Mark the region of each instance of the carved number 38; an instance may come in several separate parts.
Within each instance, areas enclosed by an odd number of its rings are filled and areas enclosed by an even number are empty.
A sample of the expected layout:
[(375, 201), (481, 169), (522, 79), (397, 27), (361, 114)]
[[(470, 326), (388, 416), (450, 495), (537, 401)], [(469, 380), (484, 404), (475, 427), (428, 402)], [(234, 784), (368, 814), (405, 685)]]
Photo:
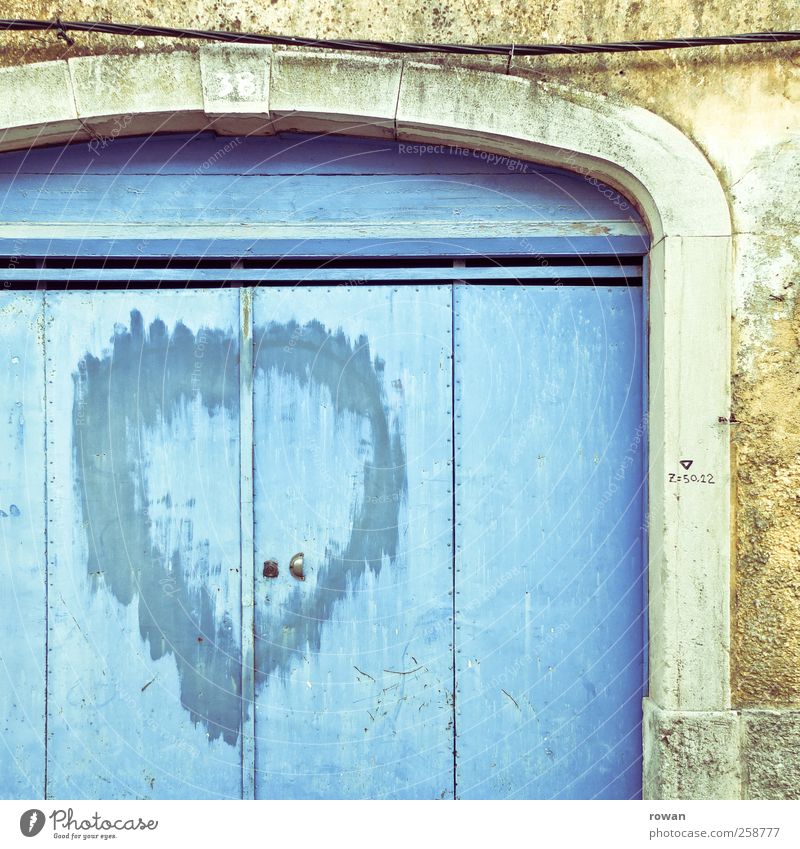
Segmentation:
[(218, 96), (222, 98), (233, 96), (242, 99), (255, 96), (257, 92), (256, 75), (250, 72), (240, 72), (236, 73), (224, 72), (217, 72), (216, 75), (219, 86)]

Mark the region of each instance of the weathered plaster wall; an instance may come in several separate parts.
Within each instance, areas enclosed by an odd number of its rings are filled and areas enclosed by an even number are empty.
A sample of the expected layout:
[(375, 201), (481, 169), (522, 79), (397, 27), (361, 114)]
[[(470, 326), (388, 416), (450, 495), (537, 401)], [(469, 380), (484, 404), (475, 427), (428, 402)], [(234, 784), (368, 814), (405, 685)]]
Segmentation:
[[(733, 705), (737, 708), (800, 708), (800, 305), (797, 301), (800, 210), (796, 201), (800, 164), (800, 45), (719, 48), (603, 57), (553, 57), (514, 61), (512, 72), (538, 80), (558, 80), (645, 107), (676, 125), (702, 149), (716, 170), (730, 202), (735, 231), (733, 392), (736, 423), (731, 425), (736, 472), (733, 539)], [(488, 0), (384, 3), (379, 0), (352, 0), (338, 4), (304, 0), (255, 6), (242, 0), (154, 4), (140, 0), (102, 3), (1, 1), (1, 16), (153, 23), (196, 28), (261, 31), (316, 37), (478, 42), (601, 41), (800, 28), (800, 12), (794, 0), (748, 0), (744, 4), (697, 0), (617, 0), (550, 2), (543, 0)], [(778, 719), (769, 711), (749, 710), (742, 716), (743, 778), (746, 796), (789, 795), (800, 792), (800, 779), (786, 787), (778, 778), (782, 749), (800, 737), (796, 720)], [(0, 64), (9, 65), (109, 52), (144, 52), (171, 44), (177, 49), (196, 50), (196, 43), (79, 35), (71, 48), (50, 33), (0, 35)], [(506, 71), (506, 59), (434, 59), (448, 62)], [(760, 731), (779, 727), (781, 734), (759, 748)]]

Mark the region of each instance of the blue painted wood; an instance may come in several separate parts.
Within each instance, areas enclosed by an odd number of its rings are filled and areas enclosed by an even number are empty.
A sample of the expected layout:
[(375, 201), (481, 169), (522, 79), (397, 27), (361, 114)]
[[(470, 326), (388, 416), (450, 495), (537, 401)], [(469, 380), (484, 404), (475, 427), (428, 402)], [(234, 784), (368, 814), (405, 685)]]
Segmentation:
[(49, 551), (48, 796), (55, 798), (238, 798), (241, 794), (241, 621), (239, 463), (238, 291), (206, 292), (49, 293), (46, 299), (48, 415)]
[(456, 374), (457, 658), (458, 797), (465, 798), (629, 798), (639, 796), (641, 786), (642, 608), (643, 533), (642, 490), (644, 480), (641, 357), (641, 289), (597, 288), (488, 287), (456, 286), (455, 305)]
[[(0, 695), (6, 761), (0, 769), (0, 794), (29, 795), (44, 778), (43, 717), (44, 610), (48, 611), (48, 793), (55, 797), (235, 797), (252, 794), (249, 759), (255, 747), (255, 793), (262, 797), (447, 797), (453, 794), (454, 721), (458, 720), (458, 791), (461, 796), (577, 797), (632, 796), (639, 792), (642, 676), (642, 570), (641, 288), (458, 286), (454, 350), (450, 285), (415, 285), (416, 281), (483, 280), (489, 269), (424, 269), (306, 272), (348, 284), (405, 278), (402, 286), (267, 287), (255, 293), (255, 584), (242, 595), (240, 549), (248, 533), (240, 458), (249, 456), (237, 343), (250, 317), (237, 291), (13, 294), (0, 303), (24, 320), (0, 325), (0, 349), (13, 361), (0, 395), (9, 413), (0, 483), (29, 499), (0, 521), (6, 547), (2, 576), (15, 592), (0, 608), (15, 637), (0, 653), (10, 688)], [(21, 270), (32, 256), (416, 257), (643, 254), (649, 243), (643, 223), (622, 201), (576, 175), (447, 150), (417, 151), (382, 141), (298, 136), (237, 140), (204, 135), (41, 150), (0, 156), (1, 280), (164, 281), (210, 281), (215, 273)], [(255, 592), (255, 680), (242, 699), (240, 607)], [(452, 532), (458, 520), (457, 715), (453, 711)], [(279, 283), (297, 272), (223, 271), (220, 278)], [(43, 387), (47, 386), (47, 501), (34, 496), (45, 475)], [(458, 431), (458, 491), (453, 513), (451, 426)], [(31, 341), (37, 308), (45, 311), (44, 347)], [(288, 575), (288, 559), (303, 550), (305, 580)], [(455, 420), (450, 399), (453, 350), (459, 378)], [(262, 563), (275, 557), (280, 578), (262, 578)], [(242, 748), (241, 728), (253, 724), (257, 738)], [(24, 434), (13, 414), (23, 388)], [(251, 686), (257, 693), (255, 716), (248, 712)], [(28, 529), (3, 521), (29, 516)], [(13, 363), (23, 344), (32, 355)]]
[[(642, 394), (645, 416), (649, 417), (648, 401), (649, 397), (649, 347), (650, 286), (643, 284), (641, 313), (642, 317)], [(642, 581), (642, 629), (643, 651), (642, 677), (643, 697), (649, 696), (649, 583), (646, 575)], [(645, 473), (641, 493), (642, 515), (648, 518), (649, 502), (649, 473)], [(644, 520), (642, 538), (643, 563), (646, 570), (649, 548), (649, 522)], [(645, 425), (642, 435), (641, 450), (645, 469), (647, 469), (649, 455), (649, 427)], [(650, 279), (650, 261), (648, 255), (643, 260), (643, 282)]]
[[(563, 180), (564, 171), (510, 157), (448, 144), (423, 144), (347, 136), (283, 133), (271, 136), (232, 137), (203, 132), (192, 134), (171, 133), (155, 136), (121, 137), (103, 142), (85, 142), (4, 153), (0, 157), (0, 174), (32, 173), (186, 175), (208, 174), (249, 175), (344, 174), (365, 176), (395, 174), (519, 174), (537, 179)], [(581, 175), (573, 173), (568, 176), (579, 190), (586, 181)]]
[[(449, 286), (256, 290), (254, 300), (256, 373), (254, 390), (256, 598), (256, 794), (260, 798), (451, 798), (453, 793), (452, 631), (451, 290)], [(290, 558), (304, 552), (304, 581), (290, 575)], [(277, 561), (279, 577), (263, 577), (262, 563)]]
[(564, 280), (591, 281), (619, 280), (625, 285), (636, 285), (641, 282), (642, 269), (640, 265), (574, 266), (501, 266), (458, 268), (391, 267), (363, 268), (272, 269), (256, 268), (203, 268), (199, 269), (153, 268), (138, 269), (126, 268), (15, 269), (13, 276), (14, 281), (69, 283), (86, 283), (96, 287), (113, 282), (129, 284), (132, 279), (141, 284), (146, 282), (199, 284), (206, 283), (252, 283), (264, 285), (291, 282), (302, 285), (317, 284), (324, 285), (333, 282), (357, 285), (368, 282), (404, 282), (413, 285), (423, 281), (441, 282), (450, 280), (509, 281), (550, 280), (556, 282)]
[(644, 255), (649, 247), (648, 235), (560, 235), (531, 233), (529, 228), (521, 228), (518, 234), (509, 234), (510, 227), (502, 235), (477, 237), (457, 232), (447, 237), (435, 235), (420, 240), (412, 225), (403, 233), (354, 239), (346, 237), (305, 239), (289, 238), (257, 238), (238, 228), (226, 228), (226, 235), (221, 235), (219, 226), (201, 236), (202, 228), (174, 232), (173, 238), (164, 238), (165, 228), (143, 228), (137, 237), (131, 238), (132, 228), (123, 228), (102, 239), (99, 225), (84, 225), (71, 228), (42, 226), (14, 228), (10, 225), (3, 231), (11, 237), (0, 236), (0, 256), (6, 257), (9, 267), (0, 270), (0, 279), (13, 279), (13, 257), (69, 257), (78, 256), (103, 258), (136, 257), (211, 257), (234, 258), (264, 257), (326, 259), (337, 257), (397, 258), (401, 257), (542, 256), (560, 255), (601, 256)]
[(378, 242), (449, 240), (449, 253), (504, 250), (504, 240), (517, 237), (515, 250), (530, 254), (544, 248), (543, 238), (560, 240), (560, 252), (572, 252), (568, 239), (608, 241), (605, 251), (646, 250), (647, 232), (635, 210), (613, 190), (577, 175), (468, 150), (351, 138), (292, 136), (252, 138), (216, 138), (206, 134), (197, 139), (165, 137), (146, 144), (142, 139), (119, 140), (99, 150), (94, 143), (0, 156), (0, 220), (9, 225), (4, 237), (20, 250), (20, 240), (44, 239), (48, 255), (71, 252), (75, 240), (100, 240), (99, 255), (120, 249), (107, 243), (131, 240), (128, 249), (138, 256), (161, 250), (167, 226), (173, 240), (213, 241), (213, 252), (227, 251), (226, 242), (234, 242), (234, 256), (255, 250), (270, 255), (325, 252), (378, 251)]
[(524, 180), (518, 175), (388, 175), (384, 176), (320, 175), (253, 176), (209, 175), (164, 177), (145, 175), (43, 175), (16, 174), (2, 189), (0, 215), (5, 223), (48, 223), (63, 226), (72, 223), (187, 226), (208, 225), (282, 226), (304, 238), (326, 235), (325, 230), (347, 225), (356, 236), (362, 228), (366, 235), (381, 224), (389, 235), (406, 223), (417, 224), (416, 234), (444, 226), (466, 233), (471, 229), (480, 234), (501, 234), (506, 226), (546, 226), (548, 231), (588, 235), (605, 233), (635, 235), (641, 228), (628, 217), (622, 218), (614, 206), (590, 184), (580, 185), (580, 197), (570, 197), (565, 189), (552, 182)]
[(0, 382), (0, 587), (0, 774), (0, 798), (38, 798), (44, 795), (45, 661), (45, 484), (44, 449), (45, 437), (44, 406), (43, 299), (41, 293), (0, 293), (0, 360), (3, 378)]

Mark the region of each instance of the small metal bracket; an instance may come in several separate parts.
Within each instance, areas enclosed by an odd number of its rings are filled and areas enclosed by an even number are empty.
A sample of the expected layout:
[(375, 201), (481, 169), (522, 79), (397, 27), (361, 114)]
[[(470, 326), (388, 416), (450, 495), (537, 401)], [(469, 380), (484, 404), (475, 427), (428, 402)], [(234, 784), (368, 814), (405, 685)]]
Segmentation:
[(55, 21), (55, 26), (57, 30), (57, 38), (65, 41), (67, 45), (71, 47), (75, 44), (75, 39), (72, 38), (67, 32), (59, 18), (57, 17)]

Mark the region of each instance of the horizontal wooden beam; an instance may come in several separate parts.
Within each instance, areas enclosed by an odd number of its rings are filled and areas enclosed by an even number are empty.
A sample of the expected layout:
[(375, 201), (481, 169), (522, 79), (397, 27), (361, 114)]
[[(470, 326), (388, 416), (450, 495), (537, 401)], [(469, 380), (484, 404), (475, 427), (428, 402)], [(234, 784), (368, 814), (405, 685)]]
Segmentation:
[(299, 285), (385, 283), (439, 282), (461, 280), (489, 283), (493, 282), (538, 281), (557, 284), (562, 281), (599, 282), (622, 280), (629, 285), (641, 285), (642, 265), (604, 266), (565, 265), (561, 266), (506, 266), (450, 268), (433, 267), (377, 268), (327, 268), (315, 269), (293, 268), (266, 269), (260, 268), (201, 268), (197, 269), (143, 268), (19, 268), (0, 271), (0, 278), (11, 283), (46, 283), (93, 284), (101, 287), (109, 283), (124, 283), (135, 286), (140, 283), (162, 283), (166, 285), (231, 283), (264, 285), (294, 283)]

